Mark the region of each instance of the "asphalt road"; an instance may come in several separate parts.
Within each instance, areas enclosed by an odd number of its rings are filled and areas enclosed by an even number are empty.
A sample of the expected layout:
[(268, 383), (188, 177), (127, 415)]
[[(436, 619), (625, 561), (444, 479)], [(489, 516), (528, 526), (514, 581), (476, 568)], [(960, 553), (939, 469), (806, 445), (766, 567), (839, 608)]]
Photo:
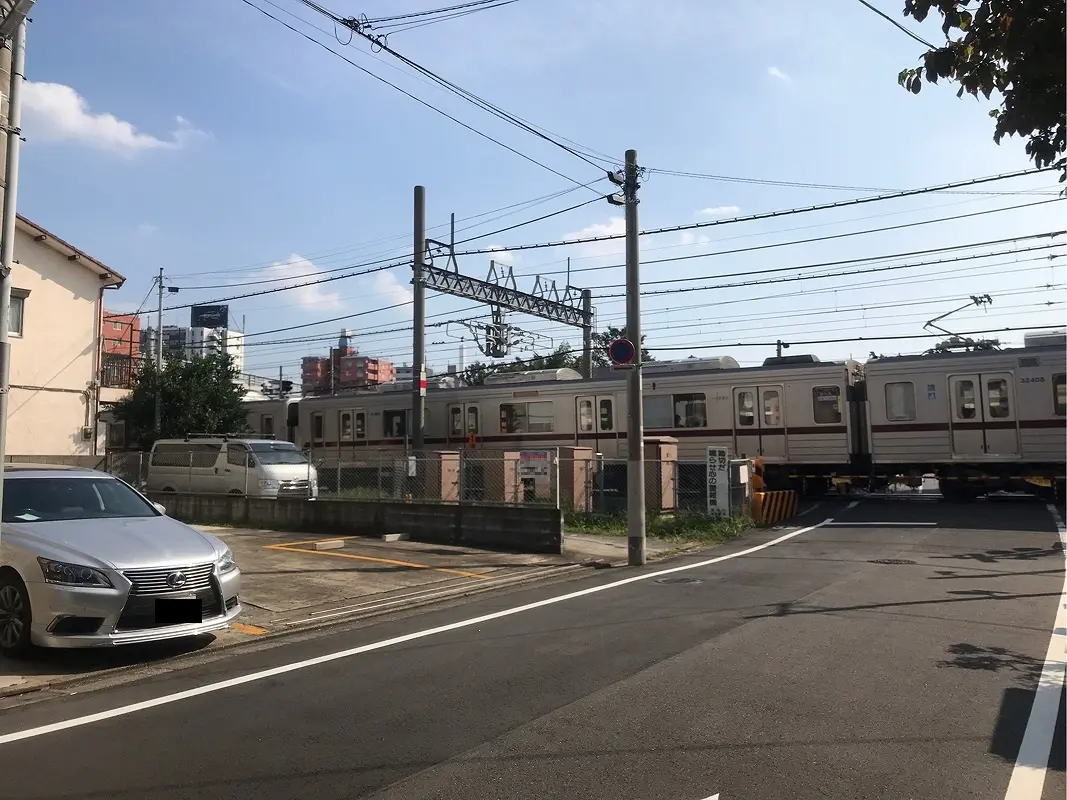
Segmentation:
[[(832, 514), (834, 521), (746, 555), (704, 563), (784, 536), (789, 530), (760, 533), (728, 546), (638, 570), (605, 570), (563, 585), (545, 586), (244, 655), (145, 681), (7, 710), (0, 717), (0, 798), (340, 800), (369, 797), (402, 800), (479, 798), (746, 799), (756, 798), (1005, 798), (1064, 589), (1064, 551), (1051, 514), (1041, 503), (984, 503), (957, 507), (934, 501), (869, 501), (851, 507), (823, 505), (805, 517), (811, 525)], [(1025, 763), (1048, 766), (1043, 793), (1022, 791), (1011, 800), (1043, 800), (1065, 796), (1062, 679), (1060, 672), (1058, 738), (1036, 759), (1040, 730), (1023, 747)]]

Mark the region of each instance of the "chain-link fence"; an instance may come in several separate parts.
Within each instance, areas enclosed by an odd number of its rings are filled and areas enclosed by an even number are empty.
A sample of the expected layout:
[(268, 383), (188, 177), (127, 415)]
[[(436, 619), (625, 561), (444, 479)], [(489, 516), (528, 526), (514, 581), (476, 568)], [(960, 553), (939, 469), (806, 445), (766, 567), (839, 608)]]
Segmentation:
[[(626, 512), (628, 461), (592, 455), (584, 458), (561, 458), (555, 449), (520, 451), (441, 452), (417, 454), (369, 450), (358, 457), (311, 453), (306, 463), (281, 465), (261, 464), (257, 460), (220, 456), (183, 453), (178, 459), (157, 453), (153, 462), (148, 452), (110, 452), (106, 470), (143, 490), (191, 493), (459, 504), (548, 505), (578, 513), (611, 514)], [(645, 460), (645, 502), (649, 514), (683, 513), (733, 516), (748, 512), (750, 463), (725, 459), (715, 466), (703, 461)]]

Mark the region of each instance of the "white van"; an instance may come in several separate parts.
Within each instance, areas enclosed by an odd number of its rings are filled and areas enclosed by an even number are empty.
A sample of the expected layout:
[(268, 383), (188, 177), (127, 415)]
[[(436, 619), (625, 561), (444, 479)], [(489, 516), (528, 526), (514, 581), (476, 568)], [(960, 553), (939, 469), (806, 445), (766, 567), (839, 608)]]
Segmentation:
[(259, 497), (289, 497), (318, 498), (317, 468), (292, 443), (268, 438), (240, 438), (221, 436), (190, 436), (183, 439), (163, 439), (156, 441), (152, 448), (146, 482), (146, 490), (153, 491), (216, 494), (237, 494)]

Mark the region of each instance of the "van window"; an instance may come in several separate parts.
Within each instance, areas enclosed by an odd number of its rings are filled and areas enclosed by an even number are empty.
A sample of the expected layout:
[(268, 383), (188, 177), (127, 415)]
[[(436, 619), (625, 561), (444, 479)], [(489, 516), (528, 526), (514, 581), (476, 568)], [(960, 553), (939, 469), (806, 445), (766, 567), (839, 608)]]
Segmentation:
[(915, 392), (913, 382), (893, 382), (885, 384), (886, 419), (890, 421), (910, 421), (916, 419)]
[(189, 467), (206, 468), (215, 466), (222, 449), (222, 443), (196, 442), (157, 444), (153, 452), (151, 464), (155, 466), (172, 467)]
[(837, 424), (842, 421), (841, 400), (841, 389), (837, 386), (818, 387), (812, 389), (813, 403), (813, 416), (815, 424)]
[(232, 466), (247, 467), (247, 458), (248, 450), (246, 446), (232, 442), (227, 444), (227, 463)]
[(253, 453), (261, 465), (286, 464), (307, 464), (307, 458), (290, 442), (255, 442), (250, 445)]
[(1063, 416), (1067, 415), (1067, 375), (1061, 374), (1054, 375), (1052, 380), (1054, 405), (1054, 414), (1058, 416)]

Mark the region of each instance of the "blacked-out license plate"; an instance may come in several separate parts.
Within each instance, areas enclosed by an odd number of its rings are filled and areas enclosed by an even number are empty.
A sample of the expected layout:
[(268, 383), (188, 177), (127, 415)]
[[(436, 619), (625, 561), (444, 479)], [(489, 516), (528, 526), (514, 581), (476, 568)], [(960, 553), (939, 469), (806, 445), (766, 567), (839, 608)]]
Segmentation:
[(195, 623), (201, 623), (203, 619), (203, 612), (202, 601), (198, 598), (194, 597), (187, 599), (165, 598), (157, 598), (155, 602), (155, 613), (157, 625), (173, 625)]

